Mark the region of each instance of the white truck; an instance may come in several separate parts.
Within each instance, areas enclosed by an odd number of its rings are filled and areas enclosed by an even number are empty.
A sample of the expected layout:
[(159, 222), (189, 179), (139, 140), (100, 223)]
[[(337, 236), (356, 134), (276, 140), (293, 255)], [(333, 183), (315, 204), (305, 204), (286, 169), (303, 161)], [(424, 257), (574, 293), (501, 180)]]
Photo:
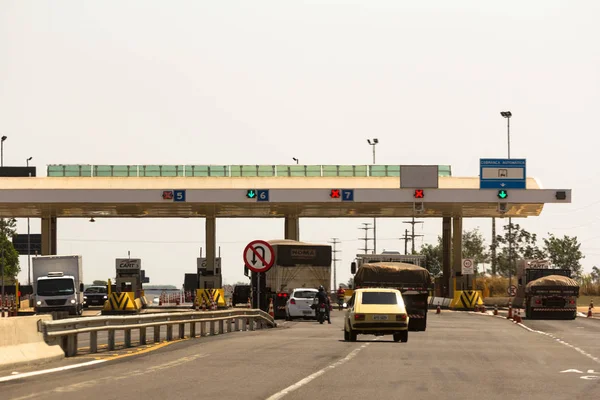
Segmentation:
[(82, 273), (82, 257), (79, 255), (52, 255), (48, 256), (40, 256), (32, 258), (33, 291), (35, 295), (34, 312), (39, 313), (58, 311), (68, 311), (70, 315), (81, 315), (83, 307), (84, 297), (83, 293), (84, 289)]

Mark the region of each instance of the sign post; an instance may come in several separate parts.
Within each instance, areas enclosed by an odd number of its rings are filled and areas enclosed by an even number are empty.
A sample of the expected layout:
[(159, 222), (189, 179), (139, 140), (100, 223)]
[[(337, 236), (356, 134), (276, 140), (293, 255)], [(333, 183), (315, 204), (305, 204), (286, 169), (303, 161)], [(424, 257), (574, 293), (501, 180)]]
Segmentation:
[(260, 310), (260, 298), (261, 274), (269, 270), (273, 266), (275, 259), (275, 253), (273, 247), (268, 242), (261, 240), (254, 240), (246, 246), (243, 252), (243, 257), (246, 267), (257, 274), (257, 306)]
[(512, 285), (508, 287), (507, 291), (509, 296), (512, 297), (516, 296), (517, 292), (517, 287), (514, 285)]
[(462, 275), (466, 275), (467, 279), (467, 290), (469, 287), (469, 275), (474, 275), (474, 264), (472, 259), (462, 259), (462, 267), (461, 269)]

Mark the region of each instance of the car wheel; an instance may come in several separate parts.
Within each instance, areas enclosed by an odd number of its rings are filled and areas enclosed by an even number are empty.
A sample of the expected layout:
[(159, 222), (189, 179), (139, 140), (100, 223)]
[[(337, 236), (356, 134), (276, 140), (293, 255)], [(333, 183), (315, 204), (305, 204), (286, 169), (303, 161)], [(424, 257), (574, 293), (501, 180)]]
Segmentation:
[(399, 333), (400, 339), (400, 340), (402, 343), (406, 343), (408, 340), (408, 331), (403, 331)]
[(347, 330), (344, 327), (344, 340), (346, 341), (350, 341), (350, 336)]
[(349, 340), (352, 342), (356, 342), (357, 340), (357, 333), (355, 333), (350, 327), (349, 336)]
[(394, 332), (393, 337), (394, 342), (398, 342), (401, 340), (401, 336), (400, 333), (395, 333)]

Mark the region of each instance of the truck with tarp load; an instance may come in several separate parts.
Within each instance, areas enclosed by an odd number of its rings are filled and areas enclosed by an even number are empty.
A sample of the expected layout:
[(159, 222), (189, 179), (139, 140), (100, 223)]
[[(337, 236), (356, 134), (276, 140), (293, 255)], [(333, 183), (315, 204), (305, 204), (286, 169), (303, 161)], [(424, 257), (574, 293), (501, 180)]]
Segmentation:
[(525, 308), (525, 316), (530, 319), (575, 319), (577, 315), (577, 299), (579, 295), (579, 284), (571, 278), (572, 270), (563, 268), (552, 268), (548, 260), (520, 260), (517, 266), (518, 287), (514, 305)]
[(354, 289), (365, 288), (394, 288), (399, 290), (402, 294), (409, 317), (409, 331), (425, 331), (427, 323), (428, 297), (432, 284), (432, 279), (428, 270), (418, 265), (424, 262), (425, 256), (404, 255), (388, 253), (377, 255), (357, 255), (357, 262), (352, 262), (351, 271), (354, 275)]

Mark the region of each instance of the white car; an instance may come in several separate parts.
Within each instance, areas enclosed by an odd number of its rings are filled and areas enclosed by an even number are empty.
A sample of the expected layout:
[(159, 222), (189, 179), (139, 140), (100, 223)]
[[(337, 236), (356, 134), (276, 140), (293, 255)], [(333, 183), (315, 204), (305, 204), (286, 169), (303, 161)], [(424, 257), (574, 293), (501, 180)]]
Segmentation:
[(286, 320), (291, 320), (298, 317), (307, 318), (316, 318), (315, 310), (311, 308), (314, 299), (319, 290), (311, 288), (298, 288), (293, 290), (285, 306), (286, 316)]

